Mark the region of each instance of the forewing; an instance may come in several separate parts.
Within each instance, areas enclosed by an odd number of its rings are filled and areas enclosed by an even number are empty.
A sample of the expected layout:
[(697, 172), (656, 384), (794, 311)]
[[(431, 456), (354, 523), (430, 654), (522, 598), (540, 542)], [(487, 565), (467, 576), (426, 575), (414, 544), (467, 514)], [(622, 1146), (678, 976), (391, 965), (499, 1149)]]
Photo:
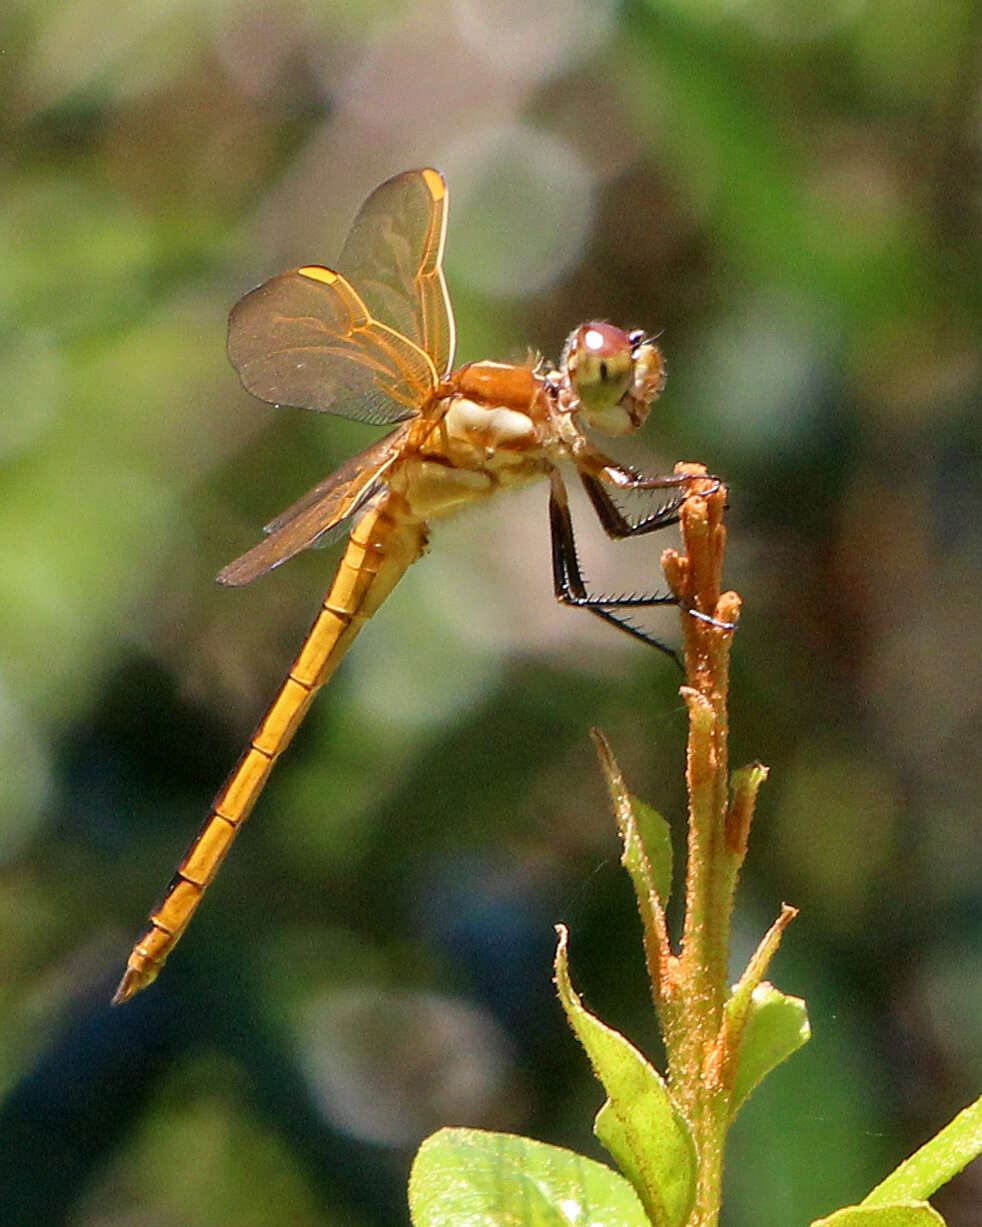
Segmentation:
[(319, 543), (350, 516), (360, 509), (383, 483), (387, 468), (398, 459), (404, 431), (396, 431), (351, 459), (266, 526), (267, 537), (224, 568), (218, 575), (218, 582), (227, 586), (243, 586), (309, 547)]
[(442, 267), (447, 221), (448, 192), (441, 174), (430, 168), (405, 172), (385, 182), (370, 195), (360, 209), (338, 260), (338, 270), (356, 287), (372, 314), (414, 342), (430, 356), (440, 377), (448, 373), (453, 362), (455, 343), (454, 319)]
[(393, 423), (412, 417), (439, 382), (433, 361), (413, 340), (374, 318), (364, 300), (342, 275), (318, 266), (307, 266), (272, 278), (239, 300), (229, 317), (228, 354), (247, 390), (264, 401), (333, 413), (371, 423)]

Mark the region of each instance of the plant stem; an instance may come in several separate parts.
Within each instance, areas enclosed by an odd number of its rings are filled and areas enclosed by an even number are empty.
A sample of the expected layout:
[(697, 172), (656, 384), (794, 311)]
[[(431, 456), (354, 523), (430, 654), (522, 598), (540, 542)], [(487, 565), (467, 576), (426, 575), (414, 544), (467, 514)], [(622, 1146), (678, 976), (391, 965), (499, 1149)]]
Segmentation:
[[(692, 1132), (698, 1156), (697, 1195), (688, 1227), (715, 1227), (719, 1215), (725, 1134), (729, 1121), (729, 1093), (720, 1075), (719, 1038), (728, 991), (729, 934), (733, 892), (746, 841), (739, 815), (729, 824), (728, 737), (727, 696), (732, 625), (739, 615), (739, 598), (733, 593), (720, 594), (725, 540), (722, 516), (726, 500), (726, 489), (707, 477), (687, 498), (680, 515), (685, 555), (669, 549), (663, 556), (664, 571), (682, 609), (687, 685), (681, 689), (690, 714), (686, 772), (689, 800), (688, 850), (683, 934), (673, 995), (677, 1024), (666, 1038), (669, 1083), (676, 1101)], [(675, 470), (704, 476), (702, 466), (682, 465)]]

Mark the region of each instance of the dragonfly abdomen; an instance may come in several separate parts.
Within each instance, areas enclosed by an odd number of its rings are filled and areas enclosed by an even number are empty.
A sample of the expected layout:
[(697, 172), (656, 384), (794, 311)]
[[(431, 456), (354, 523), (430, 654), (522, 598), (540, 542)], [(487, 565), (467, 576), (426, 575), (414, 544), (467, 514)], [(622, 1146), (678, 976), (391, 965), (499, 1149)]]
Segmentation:
[(426, 528), (397, 493), (389, 491), (363, 515), (355, 526), (323, 605), (281, 688), (251, 737), (250, 743), (214, 801), (205, 822), (181, 862), (159, 905), (151, 912), (149, 927), (132, 951), (113, 1003), (124, 1002), (154, 980), (192, 917), (209, 883), (214, 877), (241, 826), (255, 804), (277, 760), (289, 744), (317, 692), (339, 664), (364, 622), (374, 614), (400, 578), (425, 549)]

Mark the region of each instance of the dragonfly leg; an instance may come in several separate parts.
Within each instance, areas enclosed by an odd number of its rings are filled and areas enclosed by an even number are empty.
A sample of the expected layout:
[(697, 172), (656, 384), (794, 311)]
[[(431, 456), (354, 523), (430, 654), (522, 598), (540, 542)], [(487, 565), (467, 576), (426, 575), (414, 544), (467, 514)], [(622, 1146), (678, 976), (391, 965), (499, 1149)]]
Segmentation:
[[(680, 508), (686, 496), (683, 484), (688, 478), (662, 478), (653, 480), (676, 487), (683, 486), (682, 491), (648, 515), (633, 523), (626, 517), (599, 480), (586, 472), (580, 472), (581, 482), (607, 535), (614, 539), (622, 539), (652, 532), (678, 522)], [(659, 486), (636, 486), (627, 488), (663, 488)]]
[[(580, 479), (593, 505), (604, 531), (613, 539), (622, 539), (646, 534), (677, 523), (681, 506), (688, 492), (683, 491), (650, 514), (633, 523), (625, 516), (603, 484), (591, 474), (580, 471)], [(685, 474), (664, 478), (641, 478), (626, 488), (641, 489), (656, 489), (677, 486), (692, 480)], [(724, 622), (690, 607), (687, 612), (693, 617), (724, 630), (735, 630), (735, 624)], [(721, 483), (714, 478), (717, 484), (705, 494), (713, 494)]]
[(676, 597), (669, 595), (594, 596), (588, 592), (580, 569), (565, 486), (558, 472), (551, 473), (550, 520), (554, 589), (556, 597), (562, 603), (573, 607), (586, 609), (594, 615), (670, 657), (681, 667), (681, 662), (676, 652), (643, 630), (634, 625), (619, 610), (677, 604)]

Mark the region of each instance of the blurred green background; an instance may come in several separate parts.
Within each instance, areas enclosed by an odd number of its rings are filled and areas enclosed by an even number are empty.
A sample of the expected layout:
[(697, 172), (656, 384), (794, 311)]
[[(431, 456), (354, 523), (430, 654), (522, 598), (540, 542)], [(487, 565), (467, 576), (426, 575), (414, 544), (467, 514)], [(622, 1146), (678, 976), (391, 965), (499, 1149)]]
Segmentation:
[[(219, 590), (213, 574), (257, 539), (258, 527), (378, 433), (338, 419), (260, 406), (243, 393), (223, 354), (226, 312), (252, 284), (296, 264), (333, 261), (359, 202), (383, 179), (410, 166), (437, 165), (452, 186), (447, 271), (459, 318), (458, 360), (558, 352), (567, 331), (589, 317), (660, 331), (670, 380), (641, 438), (610, 449), (651, 472), (696, 459), (732, 483), (728, 579), (746, 601), (734, 652), (733, 759), (770, 764), (740, 899), (735, 957), (746, 956), (785, 898), (802, 908), (773, 970), (780, 987), (808, 998), (816, 1038), (757, 1093), (735, 1130), (729, 1166), (729, 1227), (787, 1227), (854, 1200), (977, 1093), (982, 1079), (982, 856), (980, 852), (979, 653), (982, 116), (980, 7), (969, 0), (650, 0), (407, 0), (405, 4), (8, 0), (0, 17), (0, 968), (0, 1225), (375, 1225), (404, 1223), (404, 1176), (418, 1140), (444, 1122), (510, 1129), (598, 1154), (589, 1125), (601, 1097), (550, 990), (553, 922), (569, 922), (574, 978), (592, 1008), (654, 1052), (635, 914), (587, 730), (604, 727), (633, 788), (681, 826), (684, 717), (671, 662), (552, 600), (544, 488), (534, 487), (445, 524), (323, 694), (159, 983), (121, 1010), (106, 1007), (131, 942), (298, 645), (331, 575), (333, 555), (312, 551), (246, 591)], [(658, 554), (675, 533), (610, 547), (577, 502), (584, 567), (596, 587), (658, 587)], [(982, 1173), (975, 1164), (936, 1201), (954, 1227), (982, 1220)]]

